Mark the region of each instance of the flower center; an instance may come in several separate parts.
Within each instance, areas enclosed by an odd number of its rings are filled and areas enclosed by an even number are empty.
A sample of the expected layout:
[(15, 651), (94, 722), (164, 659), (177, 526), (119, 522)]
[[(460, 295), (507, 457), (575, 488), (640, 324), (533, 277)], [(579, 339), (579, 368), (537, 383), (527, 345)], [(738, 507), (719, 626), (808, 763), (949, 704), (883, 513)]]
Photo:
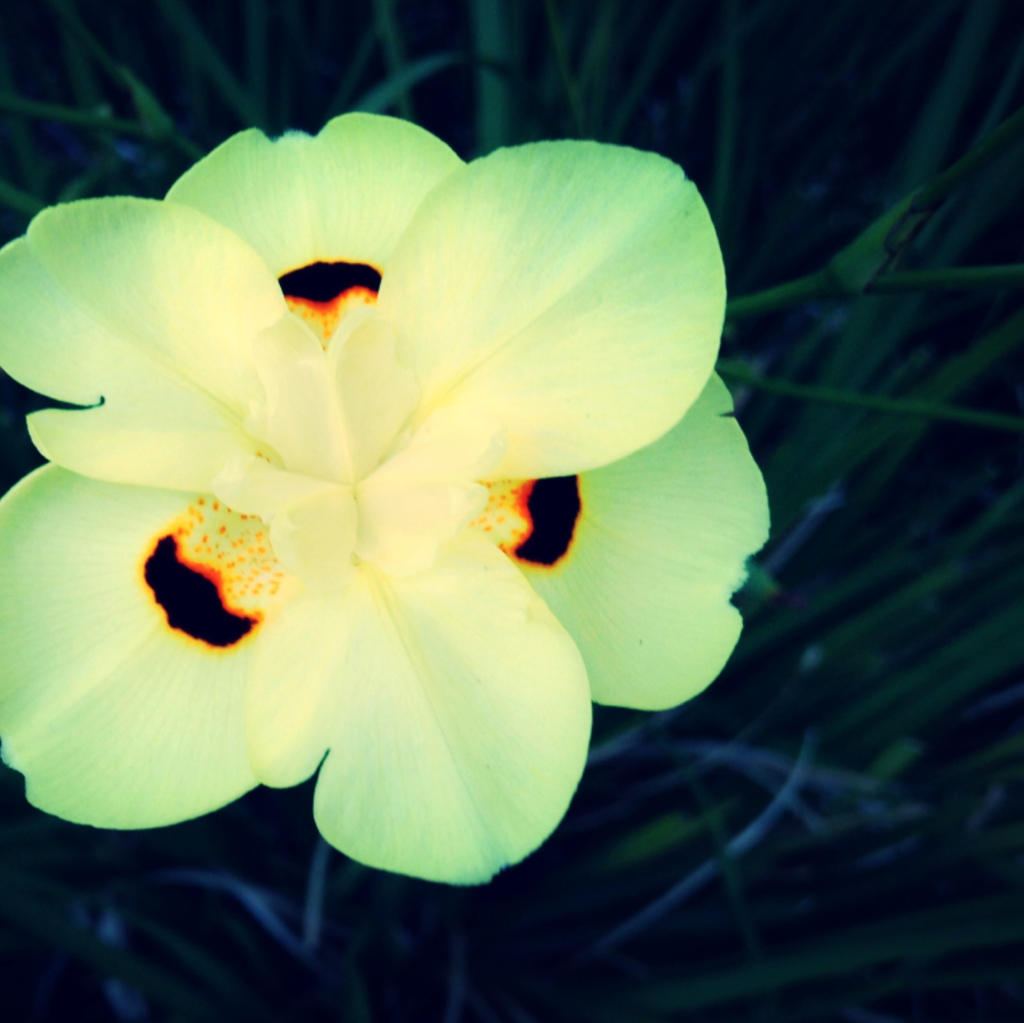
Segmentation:
[(261, 454), (236, 456), (214, 480), (214, 493), (234, 509), (257, 515), (270, 525), (270, 541), (278, 558), (309, 584), (333, 587), (344, 584), (356, 565), (365, 560), (394, 575), (407, 575), (430, 566), (442, 545), (454, 538), (483, 508), (488, 494), (477, 481), (493, 469), (502, 455), (497, 427), (441, 408), (419, 422), (420, 391), (413, 374), (399, 363), (392, 328), (371, 307), (358, 303), (344, 311), (325, 347), (304, 318), (290, 316), (256, 339), (254, 357), (264, 394), (251, 408), (245, 428), (259, 442)]

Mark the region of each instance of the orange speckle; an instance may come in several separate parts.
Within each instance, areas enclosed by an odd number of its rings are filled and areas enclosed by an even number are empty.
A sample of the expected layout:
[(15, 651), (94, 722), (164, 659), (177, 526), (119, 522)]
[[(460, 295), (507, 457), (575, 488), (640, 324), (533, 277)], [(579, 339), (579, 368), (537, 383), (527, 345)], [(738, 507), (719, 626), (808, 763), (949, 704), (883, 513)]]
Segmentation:
[[(172, 536), (180, 555), (177, 559), (181, 565), (212, 583), (225, 610), (254, 621), (261, 621), (270, 600), (284, 591), (279, 582), (272, 593), (268, 592), (268, 578), (285, 579), (267, 538), (266, 526), (258, 517), (234, 512), (226, 505), (210, 496), (195, 496), (179, 515), (153, 535), (148, 551), (140, 553), (139, 582), (161, 608), (145, 577), (146, 564), (161, 539)], [(201, 639), (170, 624), (170, 629), (190, 643), (206, 643)], [(230, 646), (215, 648), (220, 654), (229, 654), (234, 645)]]
[(359, 286), (349, 288), (330, 301), (320, 302), (285, 295), (286, 303), (290, 311), (305, 321), (321, 338), (325, 347), (345, 313), (359, 306), (373, 306), (376, 302), (377, 296), (375, 291)]

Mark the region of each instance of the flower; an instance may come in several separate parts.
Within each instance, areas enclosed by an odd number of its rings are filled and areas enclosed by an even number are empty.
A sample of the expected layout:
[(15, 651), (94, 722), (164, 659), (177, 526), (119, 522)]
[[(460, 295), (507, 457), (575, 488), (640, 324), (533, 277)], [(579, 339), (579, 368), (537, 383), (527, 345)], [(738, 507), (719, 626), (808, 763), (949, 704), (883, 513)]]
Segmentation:
[(724, 308), (724, 276), (715, 232), (697, 191), (674, 163), (650, 153), (587, 142), (546, 142), (505, 149), (466, 164), (433, 135), (400, 120), (352, 113), (331, 121), (319, 135), (238, 133), (188, 171), (161, 202), (124, 197), (76, 201), (44, 211), (0, 253), (0, 366), (26, 386), (77, 408), (44, 409), (29, 416), (31, 438), (48, 461), (0, 501), (0, 730), (4, 760), (25, 775), (29, 801), (68, 820), (121, 829), (171, 824), (220, 807), (258, 784), (293, 786), (317, 772), (314, 819), (327, 841), (362, 863), (433, 880), (478, 883), (537, 848), (565, 813), (588, 754), (591, 701), (641, 708), (669, 708), (700, 692), (723, 667), (742, 626), (729, 598), (768, 531), (765, 489), (714, 369)]

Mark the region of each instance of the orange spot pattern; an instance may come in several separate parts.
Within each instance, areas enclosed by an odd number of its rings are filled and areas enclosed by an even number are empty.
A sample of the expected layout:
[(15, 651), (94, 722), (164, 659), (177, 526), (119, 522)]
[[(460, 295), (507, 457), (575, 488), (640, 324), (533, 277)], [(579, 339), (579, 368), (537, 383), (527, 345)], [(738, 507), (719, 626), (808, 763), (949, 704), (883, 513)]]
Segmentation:
[(330, 300), (322, 302), (286, 295), (285, 300), (289, 310), (301, 317), (320, 337), (325, 348), (343, 316), (349, 311), (359, 306), (373, 306), (378, 298), (376, 292), (364, 287), (351, 287)]
[(514, 557), (517, 549), (530, 535), (534, 528), (528, 506), (528, 502), (535, 480), (503, 480), (484, 483), (489, 492), (488, 502), (480, 516), (470, 524), (485, 533), (508, 555)]
[(543, 571), (558, 570), (565, 565), (574, 551), (582, 507), (579, 477), (574, 475), (530, 480), (507, 480), (485, 483), (489, 491), (489, 498), (484, 512), (470, 525), (488, 536), (509, 556), (525, 567)]
[[(214, 583), (222, 605), (229, 613), (253, 619), (257, 626), (249, 634), (256, 632), (269, 606), (281, 592), (287, 581), (286, 573), (271, 551), (266, 526), (259, 518), (237, 513), (211, 498), (198, 497), (183, 513), (155, 533), (141, 556), (140, 577), (144, 578), (144, 565), (161, 539), (170, 535), (177, 542), (177, 562)], [(145, 593), (157, 603), (153, 590), (143, 581)]]

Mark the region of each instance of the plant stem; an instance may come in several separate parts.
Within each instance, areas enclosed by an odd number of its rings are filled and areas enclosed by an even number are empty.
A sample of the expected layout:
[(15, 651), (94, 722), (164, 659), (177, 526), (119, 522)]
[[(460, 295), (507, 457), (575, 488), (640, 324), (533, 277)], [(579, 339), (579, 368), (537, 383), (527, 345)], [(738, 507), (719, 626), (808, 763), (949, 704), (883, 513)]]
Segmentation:
[(815, 272), (752, 294), (729, 300), (726, 307), (726, 318), (732, 320), (764, 314), (812, 299), (826, 297), (834, 297), (841, 294), (830, 280), (828, 273), (822, 269)]
[(0, 178), (0, 203), (31, 218), (46, 204), (33, 195), (5, 181)]
[(887, 274), (887, 268), (958, 185), (1024, 137), (1024, 108), (1021, 108), (960, 159), (929, 182), (905, 196), (832, 257), (826, 265), (815, 272), (752, 294), (734, 299), (728, 303), (726, 313), (730, 320), (767, 313), (811, 299), (858, 295), (873, 291), (878, 292), (967, 287), (993, 287), (1016, 286), (1023, 282), (1020, 266), (957, 268)]
[(890, 414), (920, 417), (949, 421), (985, 428), (1024, 433), (1024, 417), (993, 413), (932, 402), (910, 399), (896, 399), (862, 394), (828, 387), (801, 385), (777, 378), (764, 376), (742, 362), (729, 360), (718, 363), (717, 370), (722, 377), (772, 393), (796, 398)]
[(1024, 287), (1024, 263), (973, 267), (957, 267), (894, 272), (880, 276), (868, 288), (867, 294), (925, 290), (955, 290), (981, 288), (1007, 288)]
[(140, 137), (148, 135), (147, 130), (138, 122), (115, 118), (106, 113), (85, 111), (66, 106), (29, 100), (13, 95), (0, 93), (0, 112), (31, 118), (60, 122), (86, 128), (92, 128)]

